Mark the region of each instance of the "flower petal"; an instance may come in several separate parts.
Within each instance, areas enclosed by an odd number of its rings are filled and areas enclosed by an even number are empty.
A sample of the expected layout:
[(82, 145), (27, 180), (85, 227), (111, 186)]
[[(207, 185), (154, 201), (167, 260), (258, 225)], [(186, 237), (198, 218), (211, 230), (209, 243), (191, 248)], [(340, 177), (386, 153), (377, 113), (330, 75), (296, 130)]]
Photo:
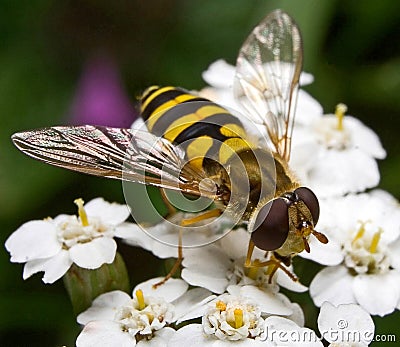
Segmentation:
[(184, 294), (176, 300), (173, 303), (175, 307), (174, 314), (174, 318), (177, 322), (175, 323), (179, 324), (183, 321), (192, 319), (197, 318), (203, 315), (207, 303), (217, 297), (209, 291), (203, 288), (198, 287), (191, 289)]
[(168, 343), (168, 347), (185, 346), (198, 347), (215, 346), (211, 343), (216, 342), (211, 339), (208, 341), (204, 338), (202, 324), (189, 324), (177, 330)]
[(129, 208), (125, 205), (121, 205), (117, 203), (110, 203), (106, 201), (102, 198), (95, 198), (84, 205), (84, 207), (89, 219), (92, 215), (92, 217), (97, 217), (103, 221), (108, 224), (115, 225), (119, 224), (125, 221), (128, 217), (130, 213)]
[(181, 277), (190, 284), (194, 286), (200, 286), (205, 288), (215, 293), (220, 294), (224, 292), (229, 282), (226, 278), (220, 277), (216, 277), (207, 275), (204, 271), (200, 271), (197, 269), (192, 269), (184, 268), (181, 273)]
[(135, 246), (143, 247), (144, 248), (140, 242), (142, 241), (143, 237), (148, 237), (141, 227), (138, 224), (134, 223), (124, 222), (119, 225), (119, 226), (115, 228), (115, 233), (113, 234), (117, 237), (124, 239), (126, 242)]
[(117, 237), (122, 238), (124, 242), (128, 244), (133, 246), (140, 247), (151, 252), (158, 257), (163, 259), (172, 257), (176, 257), (178, 252), (176, 247), (168, 246), (158, 241), (151, 237), (153, 228), (154, 230), (164, 228), (164, 223), (160, 223), (153, 227), (149, 227), (144, 230), (140, 225), (132, 223), (123, 223), (117, 227), (114, 234)]
[(79, 243), (71, 247), (69, 251), (72, 261), (79, 266), (83, 268), (90, 269), (94, 269), (98, 268), (105, 263), (109, 264), (113, 262), (115, 257), (117, 247), (116, 243), (112, 238), (106, 237), (100, 237), (86, 243)]
[(302, 71), (304, 72), (301, 72), (299, 83), (301, 87), (302, 86), (308, 85), (314, 82), (314, 76), (312, 74)]
[(360, 275), (355, 278), (353, 284), (353, 289), (355, 297), (358, 303), (371, 314), (376, 315), (384, 316), (393, 312), (399, 302), (400, 296), (400, 290), (399, 286), (400, 280), (400, 275), (396, 270), (392, 270), (384, 274), (368, 275)]
[(224, 59), (220, 59), (210, 64), (206, 71), (203, 72), (202, 75), (203, 80), (213, 87), (218, 88), (232, 88), (236, 69), (235, 70), (235, 66), (228, 64)]
[(220, 340), (217, 338), (212, 336), (208, 337), (204, 334), (202, 324), (190, 324), (178, 329), (169, 342), (168, 347), (188, 346), (195, 347), (229, 347), (233, 345), (236, 347), (260, 347), (265, 346), (265, 342), (263, 341), (251, 339), (247, 339), (235, 341), (224, 340)]
[(108, 320), (110, 321), (114, 319), (117, 309), (127, 303), (131, 298), (128, 294), (119, 290), (114, 291), (110, 292), (99, 295), (92, 303), (91, 307), (81, 313), (77, 317), (77, 323), (84, 325), (94, 320), (101, 321)]
[(287, 318), (291, 320), (301, 327), (303, 327), (305, 323), (305, 319), (303, 311), (300, 305), (296, 303), (291, 303), (291, 307), (293, 311), (294, 312), (290, 315), (285, 318)]
[[(379, 182), (380, 176), (378, 167), (376, 161), (371, 157), (358, 149), (351, 149), (343, 151), (320, 149), (319, 158), (316, 158), (316, 162), (318, 162), (308, 174), (307, 183), (319, 197), (328, 197), (363, 191), (367, 188), (375, 187)], [(325, 179), (330, 176), (329, 180)]]
[(389, 249), (390, 247), (391, 260), (391, 264), (393, 268), (399, 271), (400, 271), (400, 238), (398, 238), (394, 243), (390, 244)]
[(194, 286), (200, 286), (219, 294), (224, 292), (229, 282), (227, 277), (228, 273), (232, 266), (230, 259), (226, 255), (220, 248), (214, 245), (210, 245), (197, 249), (189, 249), (185, 252), (185, 256), (182, 263), (185, 268), (182, 271), (181, 277), (190, 284)]
[(138, 289), (142, 290), (145, 296), (157, 297), (162, 298), (167, 302), (171, 302), (182, 296), (187, 290), (189, 286), (186, 282), (180, 279), (171, 278), (165, 283), (155, 288), (154, 289), (153, 285), (158, 283), (164, 279), (163, 277), (157, 277), (159, 278), (154, 278), (141, 283), (135, 287), (133, 291), (133, 296)]
[[(137, 224), (128, 222), (124, 222), (115, 227), (114, 237), (115, 236), (124, 239), (130, 240), (131, 238), (134, 240), (133, 243), (137, 238), (138, 243), (141, 239), (144, 233), (141, 228)], [(141, 247), (141, 245), (132, 243), (132, 244), (136, 246), (136, 245)]]
[(300, 89), (298, 94), (298, 98), (295, 117), (295, 122), (304, 125), (309, 125), (318, 118), (322, 117), (323, 113), (323, 109), (320, 103), (304, 90)]
[(235, 295), (237, 291), (235, 287), (239, 287), (239, 292), (241, 297), (246, 297), (257, 303), (263, 313), (282, 315), (289, 315), (293, 313), (289, 300), (283, 300), (284, 295), (282, 294), (272, 292), (265, 288), (261, 288), (254, 286), (249, 285), (241, 286), (232, 285), (227, 288), (228, 293)]
[(122, 331), (120, 326), (118, 323), (111, 321), (92, 321), (86, 325), (78, 337), (76, 341), (76, 347), (107, 347), (112, 346), (127, 347), (131, 347), (136, 345), (136, 340), (130, 336), (128, 332)]
[[(279, 269), (276, 273), (275, 275), (276, 277), (276, 281), (279, 286), (283, 287), (292, 291), (301, 293), (307, 291), (308, 289), (307, 287), (303, 285), (300, 281), (293, 281), (286, 273)], [(293, 270), (289, 268), (289, 271), (293, 272)]]
[(309, 241), (310, 249), (310, 253), (304, 251), (299, 254), (302, 258), (309, 259), (323, 265), (332, 266), (340, 264), (343, 260), (343, 255), (341, 245), (334, 239), (329, 238), (329, 242), (327, 244), (323, 244), (314, 237), (312, 235)]
[(306, 328), (299, 327), (296, 323), (288, 319), (282, 317), (276, 316), (273, 316), (266, 318), (265, 323), (266, 335), (265, 337), (266, 341), (274, 343), (273, 346), (293, 346), (316, 347), (323, 347), (323, 345), (319, 338), (313, 330)]
[(37, 272), (44, 271), (44, 275), (42, 279), (44, 283), (53, 283), (62, 277), (68, 270), (72, 264), (72, 260), (70, 259), (68, 251), (62, 249), (58, 254), (52, 257), (46, 259), (42, 259), (34, 260), (27, 262), (24, 267), (23, 278), (26, 279)]
[(323, 269), (315, 276), (310, 285), (310, 294), (316, 306), (321, 306), (323, 302), (328, 301), (335, 305), (351, 303), (355, 303), (356, 300), (353, 294), (352, 284), (354, 279), (348, 272), (347, 268), (340, 265), (339, 266), (329, 267)]
[(152, 338), (150, 340), (144, 339), (146, 340), (140, 340), (137, 344), (138, 347), (166, 347), (169, 341), (174, 335), (177, 331), (173, 328), (167, 327), (162, 328), (162, 329), (154, 331), (153, 334)]
[(329, 342), (343, 343), (350, 342), (353, 347), (361, 347), (367, 345), (372, 341), (374, 335), (375, 325), (370, 315), (357, 304), (348, 304), (335, 306), (328, 302), (324, 302), (321, 307), (320, 313), (318, 317), (318, 328), (323, 338)]
[(36, 220), (25, 223), (21, 226), (12, 234), (10, 236), (5, 243), (6, 250), (11, 254), (11, 262), (16, 262), (20, 263), (30, 261), (36, 259), (42, 259), (51, 257), (60, 252), (62, 245), (57, 238), (57, 230), (55, 225), (50, 221), (44, 221)]
[(374, 157), (374, 158), (383, 159), (386, 157), (386, 152), (381, 143), (379, 138), (376, 133), (369, 128), (358, 119), (351, 116), (345, 115), (343, 122), (344, 127), (348, 129), (351, 133), (352, 137), (352, 145), (357, 148), (359, 148), (366, 153)]
[[(219, 245), (224, 251), (224, 252), (228, 258), (235, 260), (243, 258), (246, 256), (249, 242), (251, 234), (247, 230), (242, 228), (232, 230), (227, 234), (219, 240)], [(260, 249), (256, 248), (253, 251), (253, 258), (264, 258), (265, 252)]]

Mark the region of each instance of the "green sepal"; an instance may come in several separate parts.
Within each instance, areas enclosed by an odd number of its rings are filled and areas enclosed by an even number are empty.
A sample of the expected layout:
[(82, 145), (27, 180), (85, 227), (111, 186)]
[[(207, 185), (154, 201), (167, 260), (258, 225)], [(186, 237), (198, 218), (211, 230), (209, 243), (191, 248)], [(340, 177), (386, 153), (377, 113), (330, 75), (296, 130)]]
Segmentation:
[(122, 256), (117, 252), (113, 263), (109, 264), (104, 264), (98, 269), (92, 270), (81, 268), (74, 264), (70, 268), (63, 278), (65, 287), (69, 295), (75, 314), (77, 314), (83, 311), (89, 307), (94, 299), (101, 294), (114, 290), (120, 290), (128, 293), (130, 290), (129, 279), (126, 267)]

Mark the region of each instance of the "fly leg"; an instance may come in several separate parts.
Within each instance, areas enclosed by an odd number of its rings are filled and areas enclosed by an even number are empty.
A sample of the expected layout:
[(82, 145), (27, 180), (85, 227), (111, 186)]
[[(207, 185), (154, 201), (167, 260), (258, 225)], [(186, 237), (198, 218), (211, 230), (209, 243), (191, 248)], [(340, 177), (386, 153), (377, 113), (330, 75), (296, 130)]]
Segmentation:
[(250, 239), (248, 247), (247, 254), (244, 266), (245, 267), (247, 268), (252, 266), (251, 261), (252, 254), (254, 250), (255, 245), (253, 241)]
[(182, 243), (182, 230), (183, 229), (179, 228), (178, 245), (178, 257), (173, 266), (166, 276), (159, 282), (155, 284), (152, 286), (154, 289), (160, 286), (165, 283), (169, 279), (178, 271), (183, 260)]
[(261, 262), (257, 259), (251, 262), (251, 257), (255, 246), (253, 242), (250, 240), (249, 244), (246, 258), (244, 266), (247, 268), (257, 267), (255, 268), (264, 267), (268, 267), (268, 277), (269, 275), (268, 283), (271, 283), (274, 275), (278, 269), (280, 269), (285, 272), (286, 275), (295, 282), (299, 281), (298, 280), (297, 276), (288, 270), (282, 263), (281, 259), (276, 258), (274, 254), (271, 254), (271, 256), (268, 260)]
[[(183, 260), (182, 239), (182, 228), (179, 227), (178, 246), (178, 257), (175, 263), (169, 272), (164, 278), (164, 279), (157, 283), (153, 285), (153, 288), (157, 288), (159, 286), (163, 284), (169, 279), (177, 272), (180, 267)], [(183, 227), (191, 225), (199, 222), (203, 220), (211, 218), (220, 216), (222, 212), (218, 209), (214, 209), (205, 212), (201, 214), (194, 217), (181, 220), (180, 225)]]

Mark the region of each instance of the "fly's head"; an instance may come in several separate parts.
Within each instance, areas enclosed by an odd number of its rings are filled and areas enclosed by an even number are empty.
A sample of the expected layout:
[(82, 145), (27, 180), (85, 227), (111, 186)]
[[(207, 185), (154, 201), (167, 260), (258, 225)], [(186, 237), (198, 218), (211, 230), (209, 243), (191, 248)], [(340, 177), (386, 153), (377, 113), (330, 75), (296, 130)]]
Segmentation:
[(310, 252), (309, 242), (308, 241), (311, 234), (323, 243), (327, 243), (328, 239), (325, 235), (315, 230), (315, 226), (318, 222), (320, 209), (318, 200), (314, 193), (309, 189), (305, 187), (300, 187), (291, 192), (287, 192), (256, 209), (252, 217), (249, 222), (249, 229), (252, 233), (251, 238), (257, 248), (267, 251), (275, 251), (284, 256), (296, 254), (304, 250)]

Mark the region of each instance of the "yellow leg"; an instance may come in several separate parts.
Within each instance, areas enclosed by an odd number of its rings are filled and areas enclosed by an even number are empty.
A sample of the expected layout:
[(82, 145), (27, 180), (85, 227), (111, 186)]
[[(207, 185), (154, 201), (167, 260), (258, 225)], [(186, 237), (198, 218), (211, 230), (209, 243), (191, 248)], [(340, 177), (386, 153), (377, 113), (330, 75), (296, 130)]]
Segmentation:
[(279, 259), (276, 259), (272, 254), (271, 259), (263, 262), (256, 261), (251, 264), (251, 266), (258, 267), (272, 267), (269, 273), (269, 278), (268, 283), (272, 283), (272, 278), (278, 269), (280, 269), (284, 271), (294, 282), (297, 282), (298, 280), (297, 276), (296, 276), (292, 273), (283, 265)]
[(178, 270), (183, 260), (182, 243), (182, 232), (181, 228), (179, 229), (178, 257), (175, 263), (171, 269), (168, 273), (164, 278), (164, 279), (157, 283), (153, 285), (153, 287), (154, 289), (163, 284), (175, 274)]
[(244, 266), (247, 267), (251, 267), (251, 259), (253, 251), (255, 246), (254, 242), (250, 239), (247, 252), (246, 260)]
[(213, 209), (191, 218), (181, 220), (181, 226), (186, 226), (191, 225), (206, 219), (214, 217), (217, 217), (221, 215), (221, 210), (217, 209)]
[[(182, 241), (182, 228), (179, 229), (178, 253), (178, 257), (175, 263), (167, 275), (165, 276), (163, 280), (153, 285), (153, 288), (157, 288), (159, 286), (163, 284), (175, 274), (178, 270), (183, 260)], [(219, 209), (214, 209), (201, 214), (192, 218), (184, 219), (180, 222), (180, 226), (187, 226), (209, 218), (220, 216), (221, 212)]]

